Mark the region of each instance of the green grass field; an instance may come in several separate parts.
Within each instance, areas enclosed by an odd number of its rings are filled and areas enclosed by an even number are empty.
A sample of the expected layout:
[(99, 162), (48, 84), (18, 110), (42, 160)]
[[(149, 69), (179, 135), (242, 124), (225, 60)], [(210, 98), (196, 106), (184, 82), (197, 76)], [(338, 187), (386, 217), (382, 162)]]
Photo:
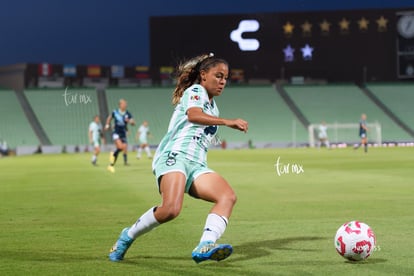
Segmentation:
[[(106, 256), (122, 228), (135, 222), (137, 217), (160, 200), (148, 160), (135, 160), (130, 152), (130, 168), (119, 164), (114, 175), (105, 170), (107, 154), (101, 156), (99, 168), (89, 165), (89, 155), (79, 154), (14, 157), (0, 159), (0, 275), (223, 275), (414, 275), (414, 244), (412, 236), (414, 224), (414, 148), (383, 148), (370, 150), (368, 154), (350, 149), (325, 150), (307, 149), (289, 149), (210, 151), (208, 165), (224, 176), (233, 186), (238, 196), (238, 201), (226, 232), (220, 241), (233, 244), (235, 253), (223, 262), (205, 262), (197, 265), (191, 259), (191, 252), (198, 242), (211, 204), (187, 197), (181, 214), (177, 219), (156, 229), (137, 240), (128, 252), (123, 263), (111, 263)], [(334, 249), (333, 238), (338, 227), (345, 222), (355, 219), (365, 222), (372, 227), (377, 237), (377, 251), (366, 261), (358, 263), (346, 262)], [(305, 171), (300, 174), (291, 173), (278, 176), (274, 164), (279, 156), (281, 162), (301, 165)]]

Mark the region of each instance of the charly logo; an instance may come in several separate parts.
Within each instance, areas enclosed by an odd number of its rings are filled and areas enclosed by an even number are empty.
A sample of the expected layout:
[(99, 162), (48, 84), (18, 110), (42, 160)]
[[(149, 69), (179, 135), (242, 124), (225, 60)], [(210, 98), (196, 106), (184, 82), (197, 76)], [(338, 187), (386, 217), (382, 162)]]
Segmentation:
[(250, 32), (255, 32), (259, 30), (260, 26), (259, 22), (256, 20), (250, 19), (248, 20), (243, 20), (239, 22), (238, 28), (232, 31), (230, 35), (230, 39), (235, 42), (239, 44), (238, 45), (241, 51), (257, 51), (260, 46), (259, 40), (251, 38), (247, 39), (248, 38), (243, 38), (243, 33)]

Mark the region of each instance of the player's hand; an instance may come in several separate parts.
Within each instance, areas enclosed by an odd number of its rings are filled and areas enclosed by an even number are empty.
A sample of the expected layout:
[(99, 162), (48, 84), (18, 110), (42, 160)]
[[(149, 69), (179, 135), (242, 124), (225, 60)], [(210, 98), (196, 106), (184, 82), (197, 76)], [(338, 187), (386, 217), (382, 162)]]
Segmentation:
[(242, 119), (234, 119), (230, 120), (226, 120), (225, 125), (231, 128), (236, 129), (242, 131), (246, 133), (248, 130), (248, 122)]
[(109, 124), (106, 124), (104, 128), (105, 130), (109, 130), (110, 126)]

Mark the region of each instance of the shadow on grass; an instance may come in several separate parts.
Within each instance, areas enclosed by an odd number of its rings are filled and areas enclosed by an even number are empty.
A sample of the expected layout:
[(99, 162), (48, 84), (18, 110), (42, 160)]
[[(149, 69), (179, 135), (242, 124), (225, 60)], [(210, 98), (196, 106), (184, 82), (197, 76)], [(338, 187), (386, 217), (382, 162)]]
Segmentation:
[(280, 239), (268, 240), (256, 241), (245, 243), (240, 245), (234, 246), (234, 255), (232, 259), (232, 262), (242, 261), (247, 260), (264, 257), (273, 253), (269, 250), (288, 250), (306, 252), (318, 251), (319, 249), (314, 248), (310, 249), (308, 248), (304, 248), (298, 249), (297, 246), (294, 249), (291, 245), (294, 243), (312, 241), (324, 240), (324, 237), (306, 236), (302, 236), (300, 237), (292, 237)]
[(355, 265), (370, 265), (374, 264), (387, 262), (387, 259), (371, 257), (372, 258), (366, 259), (368, 260), (358, 261), (351, 261), (347, 260), (343, 262), (345, 263)]
[[(308, 252), (312, 252), (320, 250), (314, 247), (313, 249), (307, 248), (302, 248), (298, 249), (297, 246), (293, 247), (292, 244), (300, 242), (305, 242), (323, 240), (327, 238), (321, 237), (317, 237), (313, 236), (309, 237), (301, 236), (303, 237), (292, 237), (281, 239), (268, 240), (254, 241), (234, 246), (233, 247), (233, 254), (230, 259), (232, 264), (234, 262), (247, 260), (264, 257), (272, 254), (271, 250), (295, 251)], [(157, 259), (170, 260), (181, 261), (191, 259), (191, 254), (187, 257), (171, 256), (168, 257), (164, 256), (146, 255), (142, 256), (137, 257), (129, 257), (128, 260), (125, 260), (124, 263), (136, 264), (135, 263), (146, 259), (148, 260)]]
[(0, 255), (0, 259), (4, 260), (5, 259), (10, 259), (16, 261), (16, 260), (28, 262), (47, 262), (66, 263), (70, 263), (74, 262), (74, 263), (82, 261), (83, 262), (89, 262), (100, 261), (101, 259), (100, 257), (92, 256), (85, 256), (80, 253), (70, 252), (72, 253), (66, 252), (44, 252), (38, 251), (40, 252), (34, 252), (18, 250), (14, 251), (9, 250), (7, 251), (2, 251)]
[[(298, 236), (278, 239), (262, 240), (248, 242), (233, 246), (235, 253), (225, 262), (216, 263), (217, 266), (231, 268), (238, 262), (266, 257), (276, 253), (274, 251), (318, 252), (322, 250), (317, 245), (320, 240), (326, 240), (326, 237), (312, 236)], [(34, 254), (29, 252), (12, 251), (1, 252), (0, 257), (7, 259), (8, 258), (16, 260), (26, 260), (46, 262), (54, 262), (67, 263), (83, 261), (84, 262), (94, 262), (109, 261), (106, 254), (101, 256), (86, 256), (78, 254), (74, 252), (54, 252), (53, 254), (43, 255)], [(149, 255), (130, 255), (121, 263), (128, 265), (154, 266), (154, 262), (159, 263), (160, 260), (167, 263), (171, 261), (175, 263), (187, 264), (187, 260), (192, 264), (190, 251), (188, 256), (184, 256), (180, 253), (171, 256)], [(365, 261), (357, 262), (344, 260), (344, 262), (353, 265), (367, 265), (387, 262), (387, 260), (373, 257)], [(158, 267), (158, 271), (164, 271), (163, 267)], [(176, 269), (186, 269), (185, 266)]]

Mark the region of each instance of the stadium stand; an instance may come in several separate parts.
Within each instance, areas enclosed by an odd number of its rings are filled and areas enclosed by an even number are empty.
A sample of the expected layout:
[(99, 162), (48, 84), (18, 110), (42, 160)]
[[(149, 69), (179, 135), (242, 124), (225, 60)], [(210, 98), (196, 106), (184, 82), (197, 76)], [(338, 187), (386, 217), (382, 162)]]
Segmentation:
[(19, 103), (14, 91), (8, 90), (0, 90), (0, 116), (1, 120), (0, 127), (0, 139), (6, 140), (10, 148), (20, 145), (38, 145), (39, 141), (36, 136), (27, 119)]
[(109, 110), (109, 115), (116, 107), (117, 109), (119, 99), (124, 98), (128, 103), (128, 108), (137, 123), (137, 126), (129, 128), (128, 139), (129, 143), (132, 144), (134, 140), (137, 129), (144, 119), (149, 122), (150, 131), (153, 137), (153, 138), (148, 141), (152, 144), (158, 144), (164, 135), (168, 127), (169, 120), (174, 109), (171, 103), (171, 98), (172, 88), (160, 88), (151, 87), (147, 88), (110, 88), (106, 89), (107, 102)]
[(378, 98), (397, 116), (406, 124), (412, 129), (414, 129), (413, 102), (414, 104), (414, 85), (406, 84), (373, 84), (367, 86), (374, 94)]
[(91, 122), (94, 115), (98, 114), (97, 96), (95, 89), (83, 88), (81, 89), (70, 89), (66, 90), (66, 97), (64, 89), (41, 89), (27, 90), (24, 92), (27, 98), (39, 120), (43, 128), (54, 145), (85, 145), (89, 143), (87, 134), (89, 123)]
[[(276, 93), (273, 88), (269, 86), (263, 87), (233, 87), (229, 86), (224, 91), (223, 95), (217, 97), (216, 101), (219, 107), (221, 116), (228, 118), (242, 118), (249, 121), (249, 132), (245, 134), (229, 129), (222, 127), (219, 132), (220, 139), (224, 139), (228, 142), (245, 142), (247, 145), (248, 140), (264, 142), (292, 142), (292, 121), (295, 120), (297, 128), (296, 134), (298, 141), (307, 141), (307, 137), (306, 130), (296, 120), (293, 115)], [(109, 108), (115, 108), (119, 99), (124, 97), (128, 102), (128, 108), (139, 124), (145, 119), (149, 121), (151, 131), (154, 136), (152, 143), (158, 143), (165, 133), (173, 110), (171, 103), (171, 98), (172, 88), (150, 88), (118, 89), (107, 89), (107, 97)], [(135, 127), (129, 135), (130, 139), (135, 132)]]
[[(220, 139), (232, 143), (243, 143), (247, 145), (248, 141), (291, 145), (293, 141), (299, 144), (308, 142), (307, 129), (302, 125), (280, 96), (272, 86), (233, 86), (229, 85), (221, 96), (216, 98), (221, 117), (246, 119), (249, 123), (249, 132), (246, 134), (222, 127), (219, 132)], [(283, 88), (307, 120), (312, 123), (318, 123), (324, 120), (330, 123), (357, 123), (362, 112), (367, 113), (369, 122), (378, 121), (382, 126), (382, 141), (412, 141), (412, 137), (394, 122), (354, 85), (300, 86), (287, 85)], [(88, 145), (87, 128), (94, 115), (99, 113), (97, 93), (95, 89), (84, 88), (82, 89), (70, 89), (65, 98), (63, 89), (38, 89), (26, 90), (24, 93), (39, 121), (53, 145)], [(107, 88), (105, 94), (110, 113), (116, 107), (120, 98), (125, 98), (128, 102), (128, 108), (136, 120), (138, 125), (144, 120), (148, 120), (153, 137), (150, 143), (157, 144), (166, 132), (170, 118), (174, 108), (171, 103), (172, 87), (148, 87), (144, 88)], [(0, 137), (6, 140), (10, 147), (25, 145), (36, 145), (40, 143), (29, 123), (14, 92), (9, 90), (0, 90), (0, 116), (7, 119), (0, 124)], [(391, 110), (408, 125), (413, 128), (414, 124), (410, 105), (414, 100), (413, 86), (408, 84), (382, 84), (369, 85), (369, 89)], [(137, 127), (130, 127), (129, 140), (132, 145)]]
[[(254, 142), (283, 142), (287, 143), (296, 142), (307, 142), (307, 134), (306, 130), (292, 113), (272, 86), (247, 86), (235, 87), (230, 86), (225, 89), (223, 94), (216, 100), (220, 109), (220, 115), (226, 118), (243, 118), (249, 122), (249, 132), (245, 134), (226, 128), (221, 129), (220, 136), (228, 141), (246, 141), (251, 140)], [(296, 138), (293, 137), (295, 131)]]
[[(357, 123), (361, 113), (366, 113), (368, 117), (368, 122), (379, 122), (382, 127), (382, 137), (383, 141), (411, 141), (412, 139), (409, 134), (404, 131), (379, 109), (373, 102), (368, 99), (356, 85), (327, 85), (325, 86), (286, 86), (285, 89), (289, 95), (311, 123), (318, 123), (324, 120), (328, 123)], [(357, 133), (355, 130), (355, 137), (357, 137)]]

